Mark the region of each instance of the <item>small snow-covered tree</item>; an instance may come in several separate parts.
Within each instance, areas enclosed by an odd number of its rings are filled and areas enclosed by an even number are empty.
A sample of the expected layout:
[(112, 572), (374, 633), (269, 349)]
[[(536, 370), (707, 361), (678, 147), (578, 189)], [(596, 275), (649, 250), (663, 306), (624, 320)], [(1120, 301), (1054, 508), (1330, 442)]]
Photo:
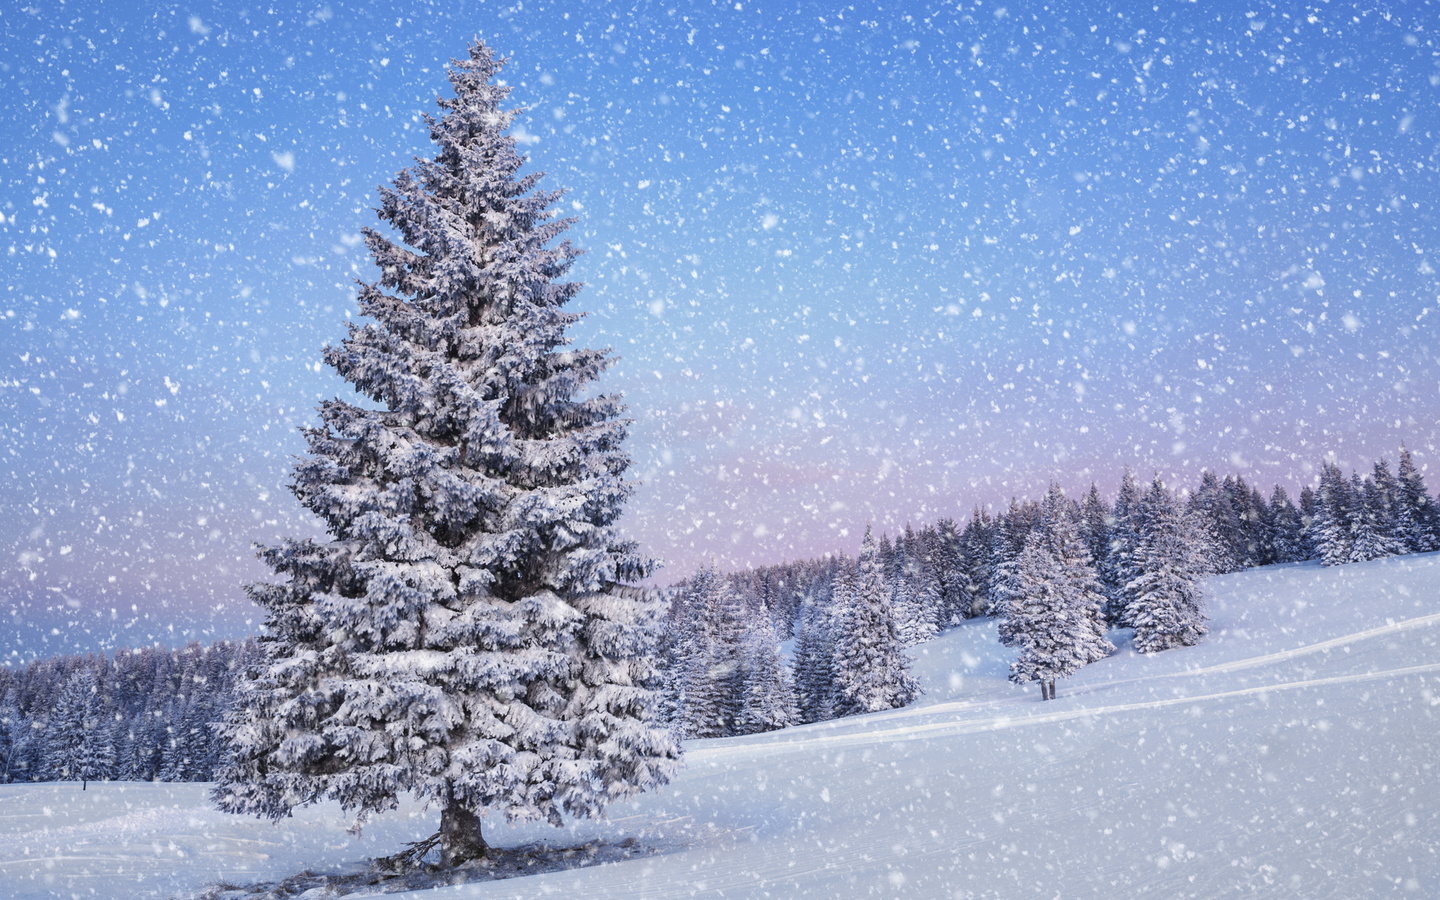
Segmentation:
[(1131, 599), (1127, 614), (1134, 628), (1133, 644), (1139, 652), (1148, 653), (1197, 644), (1208, 631), (1202, 578), (1213, 570), (1207, 555), (1209, 532), (1205, 525), (1188, 518), (1157, 475), (1145, 497), (1146, 521), (1137, 554), (1137, 574), (1126, 590)]
[(794, 684), (799, 720), (808, 723), (823, 721), (833, 718), (835, 714), (834, 657), (834, 640), (830, 612), (832, 604), (807, 603), (802, 608), (798, 619), (794, 660)]
[(50, 770), (58, 780), (81, 780), (83, 791), (89, 781), (113, 777), (114, 754), (113, 739), (110, 724), (104, 714), (104, 699), (101, 693), (99, 673), (89, 666), (77, 670), (66, 681), (53, 710), (46, 731), (47, 752)]
[(677, 733), (687, 738), (723, 737), (736, 733), (740, 717), (745, 680), (741, 656), (741, 640), (744, 630), (743, 600), (732, 584), (712, 565), (700, 569), (677, 600), (681, 607), (673, 669), (673, 677), (678, 695), (676, 717), (680, 726)]
[(1323, 566), (1339, 565), (1350, 561), (1353, 547), (1358, 499), (1354, 497), (1350, 486), (1337, 465), (1326, 461), (1322, 466), (1314, 520), (1311, 529), (1312, 537)]
[(844, 715), (872, 712), (905, 706), (919, 693), (919, 687), (910, 673), (911, 659), (904, 651), (891, 607), (881, 559), (868, 526), (855, 567), (853, 584), (837, 613), (833, 670), (837, 691), (837, 714)]
[(15, 692), (11, 688), (0, 705), (0, 785), (28, 777), (25, 764), (31, 744), (33, 731), (30, 720), (21, 710)]
[(1113, 509), (1107, 505), (1101, 496), (1097, 487), (1093, 481), (1080, 506), (1079, 529), (1097, 573), (1102, 573), (1102, 587), (1104, 562), (1109, 549), (1114, 520)]
[(1099, 577), (1079, 527), (1079, 512), (1053, 484), (1042, 507), (1042, 526), (1031, 531), (1016, 565), (1016, 589), (1000, 613), (1002, 641), (1021, 650), (1012, 667), (1011, 679), (1018, 683), (1040, 680), (1043, 700), (1056, 697), (1056, 679), (1070, 676), (1084, 666), (1110, 654), (1115, 649), (1105, 637), (1104, 600)]
[(1402, 446), (1398, 469), (1396, 491), (1396, 533), (1411, 552), (1426, 552), (1440, 548), (1440, 533), (1437, 529), (1437, 510), (1425, 487), (1423, 477), (1414, 462), (1410, 451)]
[(939, 603), (939, 585), (918, 553), (918, 541), (908, 528), (904, 539), (897, 541), (894, 553), (894, 563), (891, 569), (889, 591), (891, 609), (902, 645), (907, 647), (914, 646), (932, 639), (939, 632), (934, 617)]
[(1274, 489), (1269, 504), (1266, 522), (1268, 553), (1271, 560), (1276, 563), (1286, 563), (1297, 562), (1307, 558), (1304, 543), (1302, 518), (1300, 512), (1291, 502), (1286, 491), (1278, 485)]
[(962, 618), (971, 618), (988, 614), (990, 600), (988, 588), (993, 567), (994, 524), (988, 512), (977, 505), (961, 534), (961, 574), (958, 581), (960, 591), (957, 601)]
[(939, 593), (937, 623), (942, 629), (959, 624), (968, 614), (970, 600), (966, 587), (965, 561), (963, 554), (963, 541), (961, 533), (953, 519), (944, 518), (937, 524), (932, 550), (932, 555)]
[(1306, 560), (1321, 558), (1318, 532), (1320, 521), (1320, 505), (1317, 493), (1311, 486), (1307, 485), (1302, 487), (1297, 507), (1300, 515), (1302, 544), (1304, 554), (1302, 558)]
[(1131, 598), (1126, 589), (1138, 572), (1138, 550), (1145, 520), (1143, 495), (1128, 465), (1124, 470), (1120, 487), (1113, 510), (1107, 552), (1097, 563), (1107, 598), (1106, 619), (1113, 625), (1130, 627), (1127, 611)]
[(744, 734), (760, 733), (787, 727), (798, 721), (795, 693), (790, 677), (781, 659), (779, 641), (768, 615), (760, 615), (747, 628), (741, 643), (741, 653), (743, 657), (744, 684), (738, 732)]
[(1242, 530), (1241, 520), (1232, 498), (1236, 492), (1233, 480), (1221, 481), (1213, 472), (1206, 470), (1202, 475), (1201, 483), (1191, 496), (1188, 505), (1192, 520), (1207, 530), (1216, 573), (1225, 573), (1238, 571), (1246, 566), (1246, 543)]
[(1360, 480), (1358, 476), (1352, 479), (1352, 496), (1359, 497), (1355, 508), (1353, 536), (1349, 558), (1349, 562), (1361, 562), (1388, 557), (1408, 552), (1405, 542), (1397, 537), (1392, 498), (1394, 491), (1394, 480), (1384, 460), (1376, 464), (1374, 476)]
[(261, 553), (281, 582), (251, 586), (250, 595), (265, 611), (265, 659), (241, 685), (238, 708), (224, 727), (232, 751), (212, 796), (221, 809), (279, 819), (295, 807), (329, 798), (364, 818), (410, 794), (439, 807), (442, 864), (483, 856), (482, 813), (562, 824), (564, 813), (586, 817), (672, 777), (680, 747), (655, 719), (658, 602), (638, 585), (654, 566), (614, 530), (629, 494), (621, 400), (589, 390), (612, 360), (607, 351), (575, 349), (565, 332), (579, 317), (563, 310), (581, 286), (560, 281), (579, 252), (561, 237), (572, 222), (552, 218), (558, 192), (539, 191), (507, 131), (517, 111), (503, 107), (510, 88), (492, 81), (503, 64), (479, 41), (448, 69), (454, 96), (440, 99), (441, 118), (427, 120), (436, 155), (402, 171), (380, 194), (379, 216), (401, 240), (364, 231), (381, 278), (359, 288), (360, 311), (369, 318), (323, 356), (369, 403), (326, 401), (293, 476), (293, 493), (327, 526), (328, 541), (290, 540)]
[(1019, 557), (1031, 530), (1040, 524), (1040, 508), (1033, 502), (1022, 504), (1012, 498), (1007, 511), (998, 517), (992, 535), (991, 563), (987, 586), (987, 608), (990, 615), (998, 615), (1017, 589)]

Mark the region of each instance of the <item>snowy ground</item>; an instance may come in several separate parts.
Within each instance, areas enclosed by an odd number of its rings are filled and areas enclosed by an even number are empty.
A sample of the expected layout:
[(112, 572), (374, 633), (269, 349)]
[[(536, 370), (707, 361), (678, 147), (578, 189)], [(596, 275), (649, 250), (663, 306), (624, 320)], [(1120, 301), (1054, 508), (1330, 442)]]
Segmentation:
[[(1006, 661), (989, 622), (970, 623), (925, 646), (917, 668), (928, 694), (913, 708), (755, 737), (696, 742), (689, 747), (686, 772), (671, 786), (614, 811), (612, 821), (566, 828), (489, 826), (490, 841), (501, 845), (639, 840), (642, 858), (514, 879), (393, 895), (413, 898), (592, 897), (1217, 897), (1240, 893), (1285, 897), (1440, 896), (1440, 605), (1440, 554), (1325, 569), (1310, 565), (1267, 568), (1213, 580), (1212, 633), (1202, 646), (1145, 659), (1122, 644), (1120, 652), (1060, 685), (1060, 699), (1049, 704), (1005, 681)], [(307, 810), (277, 827), (212, 812), (203, 785), (0, 786), (0, 895), (17, 898), (191, 896), (213, 882), (276, 881), (301, 870), (344, 871), (434, 830), (434, 817), (410, 808), (371, 825), (356, 839), (335, 809)]]

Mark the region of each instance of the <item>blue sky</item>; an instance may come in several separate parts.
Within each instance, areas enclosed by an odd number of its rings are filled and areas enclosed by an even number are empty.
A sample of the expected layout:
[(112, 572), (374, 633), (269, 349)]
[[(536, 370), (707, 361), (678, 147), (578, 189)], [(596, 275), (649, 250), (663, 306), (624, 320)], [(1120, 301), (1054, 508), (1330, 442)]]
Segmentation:
[(258, 620), (239, 586), (264, 574), (249, 545), (316, 529), (283, 487), (317, 400), (347, 390), (318, 360), (353, 311), (354, 279), (373, 275), (357, 234), (373, 222), (374, 189), (427, 147), (421, 120), (445, 85), (442, 65), (477, 35), (513, 59), (504, 76), (527, 111), (514, 133), (577, 223), (580, 341), (620, 353), (606, 386), (628, 396), (638, 489), (624, 526), (678, 578), (709, 558), (731, 567), (854, 549), (867, 521), (889, 531), (1061, 485), (1112, 490), (1124, 464), (1189, 484), (1205, 466), (1296, 489), (1328, 453), (1356, 468), (1407, 443), (1435, 479), (1440, 383), (1436, 347), (1440, 73), (1436, 5), (1166, 3), (1135, 13), (1131, 4), (730, 3), (345, 5), (32, 6), (0, 16), (7, 52), (0, 60), (0, 249), (9, 267), (0, 304), (1, 589), (11, 610), (0, 651), (10, 661), (69, 649), (247, 634)]

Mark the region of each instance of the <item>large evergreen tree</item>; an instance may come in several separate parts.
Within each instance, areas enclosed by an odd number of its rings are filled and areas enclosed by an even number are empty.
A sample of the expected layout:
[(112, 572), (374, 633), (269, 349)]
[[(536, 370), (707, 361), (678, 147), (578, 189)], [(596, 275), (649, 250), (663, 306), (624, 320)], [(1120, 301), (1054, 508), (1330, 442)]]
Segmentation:
[(629, 492), (621, 399), (588, 390), (613, 359), (604, 351), (572, 348), (565, 332), (579, 317), (562, 309), (581, 286), (560, 281), (579, 252), (561, 237), (571, 223), (550, 211), (560, 192), (535, 190), (540, 174), (519, 174), (524, 161), (506, 131), (517, 112), (503, 107), (510, 89), (492, 81), (504, 63), (478, 42), (448, 70), (455, 97), (440, 99), (441, 118), (427, 120), (437, 154), (401, 172), (381, 194), (380, 218), (400, 239), (365, 230), (380, 281), (359, 288), (360, 311), (371, 320), (325, 351), (325, 361), (371, 403), (326, 401), (293, 476), (293, 492), (328, 528), (328, 541), (291, 540), (261, 553), (282, 581), (251, 586), (250, 596), (265, 609), (265, 660), (241, 687), (238, 709), (225, 725), (234, 760), (222, 772), (213, 797), (224, 810), (280, 818), (294, 807), (330, 797), (362, 819), (408, 793), (440, 808), (442, 863), (451, 864), (485, 853), (479, 818), (483, 810), (561, 825), (563, 812), (586, 817), (669, 778), (678, 765), (679, 746), (654, 720), (656, 674), (652, 657), (659, 603), (637, 585), (654, 567), (613, 529)]

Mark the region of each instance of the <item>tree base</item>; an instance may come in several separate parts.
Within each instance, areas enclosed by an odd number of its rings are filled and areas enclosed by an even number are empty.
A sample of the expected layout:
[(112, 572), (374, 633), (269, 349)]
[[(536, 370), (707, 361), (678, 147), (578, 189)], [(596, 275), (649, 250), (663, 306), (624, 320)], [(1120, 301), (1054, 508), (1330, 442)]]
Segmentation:
[(441, 853), (440, 866), (451, 867), (469, 861), (486, 857), (489, 848), (482, 836), (480, 816), (470, 810), (454, 804), (442, 810), (439, 836)]

